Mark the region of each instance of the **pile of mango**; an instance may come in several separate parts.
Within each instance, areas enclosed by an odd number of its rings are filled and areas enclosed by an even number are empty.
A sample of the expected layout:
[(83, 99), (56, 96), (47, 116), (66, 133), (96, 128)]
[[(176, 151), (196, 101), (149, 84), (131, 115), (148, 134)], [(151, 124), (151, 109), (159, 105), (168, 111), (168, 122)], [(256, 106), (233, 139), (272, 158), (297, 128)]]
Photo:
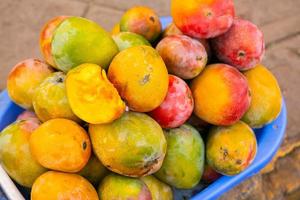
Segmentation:
[(75, 16), (59, 16), (49, 21), (42, 29), (40, 36), (40, 48), (45, 60), (29, 59), (20, 62), (14, 66), (8, 77), (7, 88), (10, 98), (18, 105), (27, 110), (18, 117), (16, 121), (3, 130), (0, 136), (0, 156), (1, 164), (13, 180), (25, 187), (31, 188), (31, 200), (75, 199), (80, 200), (170, 200), (174, 198), (173, 189), (193, 189), (201, 182), (210, 183), (222, 175), (236, 175), (245, 170), (254, 160), (257, 150), (257, 141), (252, 128), (259, 128), (275, 120), (281, 111), (282, 97), (278, 83), (270, 71), (260, 63), (264, 54), (265, 46), (262, 32), (253, 23), (235, 16), (233, 0), (171, 0), (171, 9), (173, 21), (164, 31), (157, 13), (147, 7), (137, 6), (127, 10), (110, 34), (93, 21)]

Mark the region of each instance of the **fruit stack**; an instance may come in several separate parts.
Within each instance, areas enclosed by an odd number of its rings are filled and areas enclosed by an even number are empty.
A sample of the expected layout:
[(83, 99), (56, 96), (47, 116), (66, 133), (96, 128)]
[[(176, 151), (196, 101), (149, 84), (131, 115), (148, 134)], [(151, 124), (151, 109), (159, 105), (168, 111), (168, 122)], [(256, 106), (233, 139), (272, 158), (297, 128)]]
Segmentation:
[(0, 156), (1, 164), (14, 181), (25, 187), (31, 188), (31, 200), (75, 199), (108, 200), (168, 200), (174, 198), (172, 190), (179, 189), (194, 189), (200, 182), (209, 184), (221, 175), (235, 175), (246, 169), (254, 159), (257, 151), (257, 141), (252, 128), (258, 128), (273, 121), (280, 113), (282, 101), (280, 89), (275, 78), (267, 68), (260, 64), (264, 53), (264, 41), (262, 32), (251, 22), (236, 17), (232, 0), (209, 0), (203, 1), (185, 0), (172, 0), (171, 7), (173, 22), (163, 31), (159, 17), (152, 9), (141, 6), (133, 7), (126, 12), (110, 34), (96, 23), (84, 18), (72, 16), (59, 16), (51, 20), (43, 27), (40, 37), (40, 47), (45, 61), (30, 59), (19, 62), (10, 72), (7, 83), (7, 90), (12, 101), (27, 110), (19, 116), (17, 120), (2, 131), (0, 138)]

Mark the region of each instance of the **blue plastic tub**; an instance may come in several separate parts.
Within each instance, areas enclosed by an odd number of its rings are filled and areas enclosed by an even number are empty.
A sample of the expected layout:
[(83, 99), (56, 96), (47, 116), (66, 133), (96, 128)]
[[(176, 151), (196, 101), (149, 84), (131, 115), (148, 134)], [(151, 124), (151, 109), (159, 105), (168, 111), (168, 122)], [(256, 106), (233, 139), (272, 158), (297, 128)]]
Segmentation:
[[(235, 176), (224, 176), (220, 178), (216, 181), (194, 196), (191, 200), (211, 200), (216, 199), (229, 190), (243, 181), (257, 173), (271, 160), (279, 148), (284, 136), (287, 120), (286, 106), (283, 102), (283, 106), (279, 116), (274, 122), (260, 129), (255, 130), (256, 135), (258, 143), (258, 150), (257, 155), (252, 165), (243, 172)], [(23, 109), (14, 104), (9, 98), (7, 92), (3, 91), (0, 95), (0, 131), (15, 120), (18, 114), (20, 114), (23, 110)], [(161, 20), (164, 28), (173, 20), (169, 17), (162, 17)], [(26, 190), (21, 190), (21, 193), (26, 197), (28, 197)], [(9, 193), (4, 186), (4, 192)]]

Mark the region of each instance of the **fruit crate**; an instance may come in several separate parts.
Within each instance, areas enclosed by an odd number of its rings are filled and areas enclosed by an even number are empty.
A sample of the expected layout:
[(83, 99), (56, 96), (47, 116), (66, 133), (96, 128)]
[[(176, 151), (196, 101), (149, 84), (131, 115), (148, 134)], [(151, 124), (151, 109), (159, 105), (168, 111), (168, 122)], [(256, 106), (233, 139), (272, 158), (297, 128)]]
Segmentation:
[[(267, 125), (262, 128), (253, 130), (255, 131), (258, 143), (258, 151), (256, 157), (254, 161), (246, 170), (239, 174), (234, 176), (223, 176), (208, 186), (198, 193), (193, 196), (191, 200), (206, 200), (217, 199), (221, 195), (228, 191), (243, 181), (257, 173), (271, 160), (278, 150), (283, 139), (287, 122), (287, 114), (285, 102), (283, 101), (281, 112), (277, 119), (270, 124)], [(0, 131), (15, 120), (18, 115), (24, 110), (19, 107), (10, 100), (6, 91), (3, 91), (0, 95)], [(9, 177), (0, 165), (0, 185), (4, 191), (8, 199), (15, 200), (19, 200), (28, 199), (30, 195), (29, 190), (21, 187), (14, 183)], [(164, 29), (172, 20), (171, 17), (162, 17), (161, 20)]]

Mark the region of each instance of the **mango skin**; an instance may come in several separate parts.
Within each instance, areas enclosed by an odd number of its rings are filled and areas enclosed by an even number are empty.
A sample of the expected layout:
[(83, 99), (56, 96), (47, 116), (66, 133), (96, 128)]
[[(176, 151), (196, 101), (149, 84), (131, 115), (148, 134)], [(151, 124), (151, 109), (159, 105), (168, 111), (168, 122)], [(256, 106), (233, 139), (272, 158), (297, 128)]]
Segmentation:
[(171, 0), (171, 14), (176, 25), (184, 34), (196, 38), (212, 38), (222, 34), (226, 32), (231, 26), (233, 22), (235, 15), (234, 5), (233, 0), (184, 0), (186, 1), (178, 0)]
[(82, 176), (88, 180), (88, 181), (94, 185), (98, 185), (99, 182), (108, 174), (108, 170), (105, 167), (99, 160), (95, 155), (91, 155), (91, 156), (87, 164), (86, 165), (78, 174)]
[(65, 85), (65, 74), (61, 72), (55, 72), (44, 80), (36, 89), (33, 99), (33, 104), (34, 110), (39, 119), (43, 122), (51, 119), (60, 118), (66, 118), (78, 122), (82, 121), (72, 112), (67, 97)]
[(68, 72), (66, 80), (66, 87), (67, 95), (71, 108), (76, 115), (81, 119), (89, 123), (96, 124), (109, 123), (116, 119), (120, 117), (125, 110), (125, 103), (123, 102), (116, 89), (108, 79), (107, 79), (105, 71), (99, 66), (95, 64), (87, 63), (83, 64)]
[(10, 99), (20, 106), (25, 109), (32, 109), (32, 100), (36, 87), (47, 77), (52, 74), (53, 70), (50, 66), (43, 62), (37, 59), (31, 59), (27, 59), (22, 61), (15, 65), (8, 75), (7, 84), (7, 89)]
[(144, 182), (140, 180), (139, 179), (126, 177), (115, 174), (111, 174), (107, 176), (103, 179), (103, 180), (99, 186), (98, 191), (98, 193), (100, 200), (152, 200), (150, 191)]
[(97, 193), (95, 189), (87, 180), (80, 176), (76, 174), (62, 173), (61, 172), (49, 171), (40, 176), (34, 183), (32, 188), (31, 195), (31, 200), (46, 200), (65, 199), (88, 200), (99, 200)]
[(148, 112), (159, 106), (163, 101), (167, 93), (169, 80), (168, 79), (168, 72), (164, 62), (158, 53), (151, 47), (142, 45), (144, 46), (137, 46), (126, 49), (119, 53), (113, 60), (108, 70), (108, 78), (114, 85), (117, 89), (122, 99), (124, 99), (131, 110), (141, 112)]
[(220, 173), (224, 175), (235, 175), (240, 173), (246, 169), (250, 165), (254, 159), (257, 151), (257, 143), (255, 135), (253, 131), (245, 122), (239, 121), (233, 125), (225, 127), (213, 127), (209, 132), (206, 145), (206, 153), (207, 163), (215, 170)]
[(250, 106), (248, 110), (243, 117), (242, 120), (252, 127), (257, 128), (264, 126), (266, 124), (270, 123), (277, 118), (280, 113), (282, 105), (282, 95), (278, 83), (276, 79), (270, 71), (263, 65), (259, 64), (254, 68), (243, 73), (247, 79), (249, 86), (252, 98)]
[(119, 51), (121, 51), (128, 48), (135, 46), (145, 45), (150, 46), (152, 45), (142, 36), (131, 32), (121, 32), (119, 33), (114, 35), (113, 38), (119, 49)]
[(149, 175), (157, 171), (161, 167), (166, 151), (167, 145), (165, 137), (161, 128), (157, 122), (147, 115), (142, 113), (126, 112), (120, 118), (111, 123), (98, 125), (89, 124), (89, 132), (94, 152), (104, 165), (110, 170), (119, 174), (134, 177), (139, 177)]
[(54, 63), (54, 59), (52, 55), (51, 45), (52, 43), (54, 33), (56, 29), (60, 24), (62, 22), (70, 16), (57, 16), (47, 22), (42, 29), (40, 35), (40, 49), (43, 56), (46, 62), (53, 67), (57, 69), (58, 69), (55, 62)]
[(162, 166), (158, 172), (154, 175), (162, 181), (170, 185), (179, 189), (190, 189), (197, 185), (201, 178), (204, 168), (204, 158), (205, 154), (204, 145), (203, 141), (198, 131), (187, 123), (178, 128), (166, 130), (164, 132), (167, 139), (168, 146), (167, 153)]
[(116, 23), (118, 24), (115, 24), (111, 31), (111, 34), (112, 36), (117, 34), (120, 33), (120, 23)]
[(160, 181), (156, 178), (153, 176), (144, 176), (146, 177), (142, 177), (141, 179), (147, 186), (151, 193), (152, 199), (153, 200), (173, 200), (173, 193), (171, 187), (164, 183)]
[(4, 129), (0, 135), (0, 161), (2, 166), (12, 179), (14, 180), (22, 186), (30, 188), (35, 180), (35, 179), (48, 170), (43, 167), (35, 160), (30, 151), (29, 144), (29, 140), (30, 136), (35, 129), (40, 125), (39, 121), (35, 119), (28, 119), (24, 120), (19, 120), (10, 125)]
[(120, 28), (121, 32), (133, 32), (143, 36), (150, 42), (154, 42), (159, 36), (162, 30), (162, 26), (159, 18), (155, 11), (150, 8), (142, 6), (135, 6), (137, 7), (133, 7), (125, 12), (125, 13), (122, 17), (120, 23)]
[(244, 75), (235, 68), (231, 66), (224, 64), (213, 64), (206, 67), (202, 73), (191, 82), (191, 89), (194, 99), (195, 103), (195, 107), (194, 112), (196, 116), (205, 121), (211, 124), (216, 125), (225, 125), (223, 126), (231, 125), (235, 123), (240, 120), (247, 110), (249, 108), (251, 99), (250, 95), (249, 88), (247, 81)]
[(212, 39), (211, 42), (213, 48), (216, 56), (221, 62), (231, 65), (242, 71), (251, 69), (261, 62), (265, 51), (265, 44), (263, 34), (261, 30), (254, 24), (249, 21), (241, 19), (234, 19), (233, 24), (228, 31), (224, 34)]
[(30, 148), (31, 152), (36, 160), (43, 166), (49, 169), (65, 172), (77, 172), (81, 170), (87, 163), (90, 157), (91, 153), (91, 146), (90, 141), (88, 135), (85, 130), (73, 121), (66, 119), (58, 118), (49, 120), (40, 126), (31, 134), (30, 141)]
[(75, 67), (81, 64), (86, 63), (92, 63), (100, 65), (102, 68), (106, 69), (114, 56), (118, 53), (118, 48), (109, 33), (107, 32), (96, 23), (87, 19), (79, 17), (69, 17), (59, 24), (54, 33), (51, 45), (51, 50), (54, 61), (58, 69), (62, 71), (66, 72)]
[(199, 41), (183, 35), (173, 35), (164, 38), (160, 41), (156, 47), (156, 49), (159, 53), (163, 59), (167, 67), (169, 73), (176, 75), (184, 79), (192, 79), (198, 75), (199, 75), (206, 65), (208, 57), (205, 49), (203, 45)]

